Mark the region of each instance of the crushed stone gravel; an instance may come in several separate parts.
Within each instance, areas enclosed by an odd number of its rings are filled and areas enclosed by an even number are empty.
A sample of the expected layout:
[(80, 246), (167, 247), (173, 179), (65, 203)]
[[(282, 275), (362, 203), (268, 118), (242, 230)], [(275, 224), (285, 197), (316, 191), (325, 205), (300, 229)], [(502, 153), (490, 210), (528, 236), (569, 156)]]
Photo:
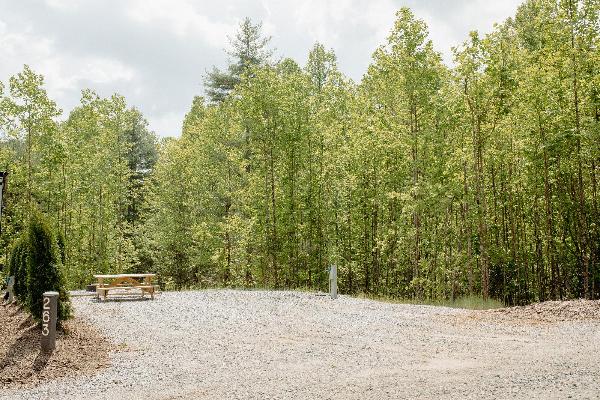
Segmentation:
[(111, 352), (111, 366), (92, 376), (59, 379), (31, 388), (0, 391), (0, 400), (67, 399), (309, 399), (531, 399), (600, 399), (600, 320), (593, 318), (565, 318), (541, 324), (518, 318), (519, 312), (478, 312), (440, 307), (394, 304), (341, 296), (337, 300), (302, 292), (208, 290), (164, 293), (155, 301), (114, 301), (100, 302), (84, 297), (72, 299), (76, 313), (100, 330), (119, 351)]

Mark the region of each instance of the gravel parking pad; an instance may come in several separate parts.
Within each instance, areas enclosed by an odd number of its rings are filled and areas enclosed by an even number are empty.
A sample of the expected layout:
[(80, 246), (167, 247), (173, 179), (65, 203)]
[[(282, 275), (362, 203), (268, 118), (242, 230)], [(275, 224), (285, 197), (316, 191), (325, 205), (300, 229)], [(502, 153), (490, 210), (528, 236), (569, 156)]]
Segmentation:
[(111, 366), (94, 376), (56, 380), (30, 389), (10, 390), (0, 394), (2, 400), (35, 399), (331, 399), (411, 399), (417, 398), (452, 399), (490, 399), (505, 398), (550, 399), (555, 398), (600, 399), (600, 323), (598, 319), (568, 320), (537, 324), (504, 318), (497, 322), (477, 312), (439, 307), (392, 304), (341, 296), (336, 300), (308, 293), (265, 291), (210, 290), (163, 293), (156, 301), (111, 301), (98, 303), (89, 298), (73, 298), (76, 315), (93, 323), (119, 350), (111, 353)]

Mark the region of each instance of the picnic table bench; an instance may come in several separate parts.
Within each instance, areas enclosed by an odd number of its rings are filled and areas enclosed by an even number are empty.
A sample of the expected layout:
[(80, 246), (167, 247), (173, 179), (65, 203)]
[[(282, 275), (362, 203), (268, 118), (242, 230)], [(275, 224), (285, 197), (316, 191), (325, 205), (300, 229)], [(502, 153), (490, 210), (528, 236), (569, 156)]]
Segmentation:
[(99, 300), (101, 296), (105, 301), (110, 291), (121, 289), (141, 289), (142, 298), (147, 292), (153, 300), (156, 287), (152, 282), (156, 274), (117, 274), (113, 275), (93, 275), (97, 279), (96, 296)]

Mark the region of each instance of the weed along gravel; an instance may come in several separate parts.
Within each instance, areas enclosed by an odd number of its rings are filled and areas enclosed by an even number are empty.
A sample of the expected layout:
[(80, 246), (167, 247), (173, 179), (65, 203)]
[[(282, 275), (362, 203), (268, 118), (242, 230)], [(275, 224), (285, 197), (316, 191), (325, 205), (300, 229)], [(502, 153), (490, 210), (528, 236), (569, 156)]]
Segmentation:
[[(95, 374), (60, 378), (44, 382), (34, 387), (7, 387), (0, 392), (0, 400), (69, 399), (427, 399), (490, 399), (507, 398), (530, 399), (597, 399), (600, 395), (600, 319), (598, 302), (567, 302), (510, 310), (473, 311), (443, 307), (395, 304), (342, 296), (337, 299), (300, 292), (208, 290), (163, 293), (157, 301), (117, 301), (97, 302), (85, 297), (72, 298), (75, 313), (105, 336), (109, 343), (98, 343), (97, 353), (109, 353), (110, 365)], [(551, 318), (559, 309), (561, 316)]]

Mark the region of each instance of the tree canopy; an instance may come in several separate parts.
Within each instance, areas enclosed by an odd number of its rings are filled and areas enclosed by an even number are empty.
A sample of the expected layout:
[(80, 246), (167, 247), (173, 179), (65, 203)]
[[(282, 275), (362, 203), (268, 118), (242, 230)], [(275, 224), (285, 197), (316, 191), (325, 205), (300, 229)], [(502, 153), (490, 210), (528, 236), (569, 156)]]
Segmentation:
[(206, 99), (196, 96), (183, 123), (181, 137), (156, 140), (138, 109), (128, 107), (120, 95), (104, 98), (85, 90), (80, 105), (63, 121), (56, 120), (60, 112), (44, 92), (43, 79), (26, 68), (4, 87), (0, 115), (2, 134), (0, 161), (11, 170), (11, 186), (7, 200), (7, 227), (2, 232), (2, 243), (11, 243), (21, 229), (27, 201), (37, 202), (64, 236), (66, 278), (71, 287), (83, 286), (95, 272), (157, 271), (167, 287), (261, 287), (326, 289), (328, 265), (337, 264), (340, 292), (423, 299), (454, 299), (464, 296), (480, 296), (518, 305), (541, 300), (600, 296), (600, 214), (598, 203), (600, 156), (600, 103), (599, 2), (595, 0), (526, 0), (513, 17), (499, 24), (488, 34), (473, 32), (454, 51), (454, 65), (446, 66), (430, 40), (427, 25), (407, 8), (400, 9), (386, 42), (376, 49), (363, 80), (355, 84), (338, 70), (335, 52), (315, 43), (304, 66), (288, 58), (273, 63), (259, 24), (244, 19), (231, 43), (233, 60), (226, 71), (213, 70), (206, 78)]

